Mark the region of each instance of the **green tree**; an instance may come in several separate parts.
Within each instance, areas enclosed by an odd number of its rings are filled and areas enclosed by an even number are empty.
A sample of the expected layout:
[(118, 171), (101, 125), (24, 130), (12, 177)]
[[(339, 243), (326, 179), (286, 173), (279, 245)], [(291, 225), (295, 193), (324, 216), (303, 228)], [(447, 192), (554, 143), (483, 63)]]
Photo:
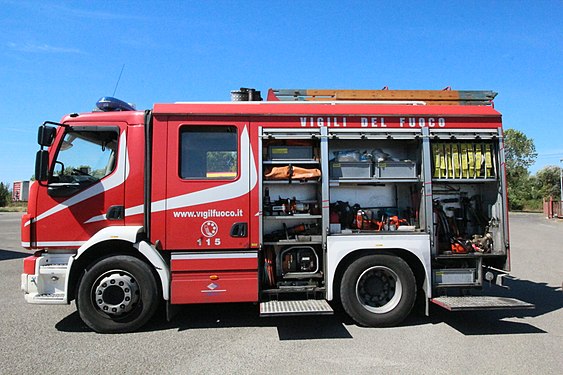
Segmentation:
[(546, 166), (536, 173), (536, 185), (538, 189), (541, 194), (541, 198), (547, 198), (551, 196), (555, 199), (559, 199), (561, 186), (560, 173), (560, 168), (557, 166)]
[(526, 207), (528, 202), (534, 198), (532, 197), (538, 197), (538, 190), (534, 182), (535, 180), (524, 167), (519, 167), (507, 170), (509, 207), (510, 210), (522, 210)]
[(509, 172), (513, 168), (521, 167), (527, 170), (532, 165), (533, 165), (537, 157), (536, 149), (533, 140), (529, 138), (523, 133), (514, 129), (507, 129), (504, 133), (504, 143), (506, 163)]
[(537, 156), (535, 146), (532, 139), (528, 138), (525, 134), (517, 130), (511, 129), (507, 129), (504, 133), (504, 142), (506, 165), (509, 202), (510, 210), (520, 210), (526, 207), (530, 201), (537, 200), (539, 196), (536, 180), (530, 176), (528, 169), (535, 161)]
[(9, 189), (9, 184), (7, 183), (0, 182), (0, 207), (4, 207), (8, 205), (8, 204), (11, 200), (11, 193)]

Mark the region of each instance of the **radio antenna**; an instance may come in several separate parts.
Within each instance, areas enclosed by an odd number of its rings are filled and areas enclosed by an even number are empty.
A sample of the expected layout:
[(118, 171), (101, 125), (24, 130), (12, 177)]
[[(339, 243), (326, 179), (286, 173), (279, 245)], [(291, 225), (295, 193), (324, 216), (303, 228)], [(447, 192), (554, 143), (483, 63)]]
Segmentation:
[(123, 64), (117, 81), (113, 92), (112, 96), (115, 96), (116, 91), (120, 80), (124, 69), (125, 64)]

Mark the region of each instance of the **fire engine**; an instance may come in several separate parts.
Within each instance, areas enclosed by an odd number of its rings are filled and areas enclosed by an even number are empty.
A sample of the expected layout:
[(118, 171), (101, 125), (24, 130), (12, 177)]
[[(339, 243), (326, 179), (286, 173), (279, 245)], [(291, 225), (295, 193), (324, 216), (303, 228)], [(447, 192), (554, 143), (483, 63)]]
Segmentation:
[(428, 314), (431, 302), (450, 310), (514, 308), (534, 307), (518, 299), (486, 296), (480, 291), (487, 281), (500, 284), (509, 267), (508, 217), (501, 114), (493, 108), (493, 91), (417, 90), (343, 90), (269, 89), (265, 101), (257, 90), (245, 88), (231, 92), (232, 101), (155, 104), (151, 110), (141, 111), (111, 96), (100, 99), (92, 113), (71, 113), (58, 122), (44, 122), (39, 128), (34, 182), (30, 189), (28, 210), (21, 222), (22, 246), (36, 252), (24, 260), (21, 287), (29, 304), (68, 304), (74, 300), (81, 319), (96, 332), (126, 332), (139, 329), (153, 317), (159, 305), (197, 304), (247, 302), (259, 305), (260, 316), (331, 314), (336, 303), (360, 326), (397, 326), (418, 305)]

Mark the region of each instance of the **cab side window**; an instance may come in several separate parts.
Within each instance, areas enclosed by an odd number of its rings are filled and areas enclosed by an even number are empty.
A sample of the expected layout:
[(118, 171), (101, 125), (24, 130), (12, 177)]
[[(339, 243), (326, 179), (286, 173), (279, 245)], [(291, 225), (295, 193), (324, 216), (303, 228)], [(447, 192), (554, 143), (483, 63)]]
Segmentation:
[(183, 126), (180, 131), (180, 149), (179, 176), (183, 179), (214, 180), (231, 180), (236, 179), (238, 170), (238, 152), (237, 131), (235, 126)]
[(51, 178), (51, 182), (71, 183), (77, 183), (87, 185), (96, 182), (112, 173), (115, 169), (116, 163), (118, 140), (118, 129), (101, 130), (73, 130), (66, 133), (63, 141), (58, 152)]

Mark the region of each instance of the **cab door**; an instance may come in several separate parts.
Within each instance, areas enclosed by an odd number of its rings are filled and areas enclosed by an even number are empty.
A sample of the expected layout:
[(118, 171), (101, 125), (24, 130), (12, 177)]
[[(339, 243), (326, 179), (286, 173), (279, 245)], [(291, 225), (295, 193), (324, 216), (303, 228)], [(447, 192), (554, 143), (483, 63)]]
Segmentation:
[(166, 223), (164, 249), (169, 250), (197, 250), (248, 249), (250, 245), (250, 191), (257, 185), (257, 176), (256, 163), (250, 142), (248, 122), (240, 119), (224, 119), (220, 120), (190, 117), (189, 121), (178, 118), (169, 118), (167, 129), (166, 197), (158, 209), (163, 209)]
[(50, 149), (51, 159), (48, 182), (36, 183), (36, 209), (34, 221), (35, 233), (31, 246), (41, 248), (78, 248), (100, 230), (108, 226), (123, 225), (123, 211), (125, 190), (124, 185), (128, 173), (126, 123), (108, 123), (84, 124), (76, 123), (65, 128), (59, 128), (59, 132), (54, 144)]

